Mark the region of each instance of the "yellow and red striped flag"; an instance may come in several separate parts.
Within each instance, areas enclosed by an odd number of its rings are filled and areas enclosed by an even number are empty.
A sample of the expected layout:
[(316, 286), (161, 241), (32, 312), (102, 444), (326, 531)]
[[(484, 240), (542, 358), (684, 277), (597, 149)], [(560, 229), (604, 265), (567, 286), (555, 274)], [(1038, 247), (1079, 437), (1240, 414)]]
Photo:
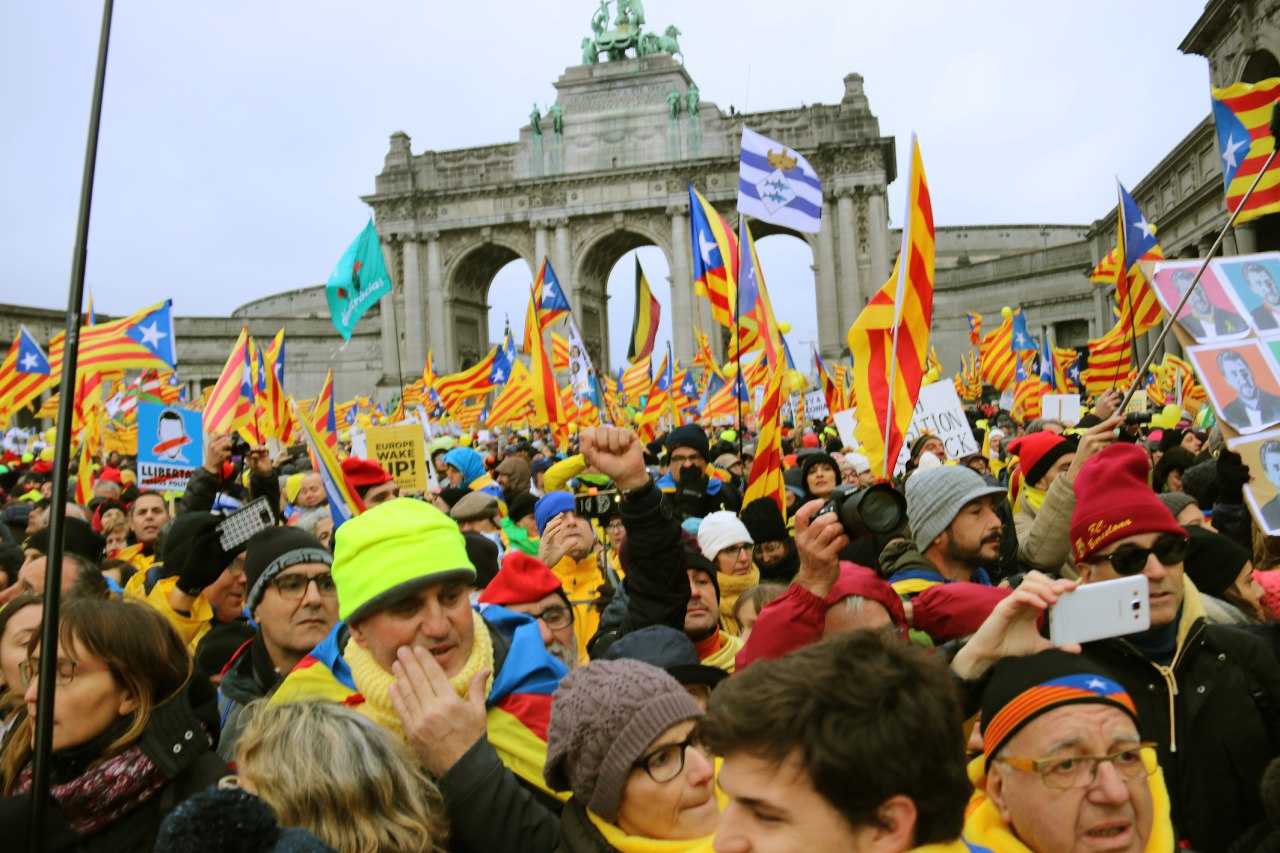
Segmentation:
[(1013, 310), (1005, 306), (1002, 310), (1002, 321), (1001, 325), (983, 337), (979, 349), (981, 380), (1001, 391), (1010, 387), (1015, 377), (1016, 363), (1012, 347)]
[(508, 380), (491, 404), (487, 424), (491, 427), (504, 426), (527, 422), (530, 418), (533, 407), (533, 391), (530, 372), (521, 360), (515, 359)]
[(478, 424), (485, 405), (484, 395), (473, 399), (463, 400), (459, 406), (454, 417), (455, 422), (463, 429), (468, 430), (474, 429)]
[(1132, 355), (1132, 349), (1127, 330), (1122, 324), (1118, 323), (1101, 337), (1087, 342), (1088, 351), (1087, 364), (1080, 374), (1082, 383), (1087, 394), (1093, 395), (1130, 383), (1135, 371)]
[(251, 419), (252, 407), (251, 375), (249, 361), (248, 329), (244, 327), (232, 348), (227, 360), (211, 393), (203, 415), (203, 427), (206, 437), (218, 433), (239, 432), (246, 440), (252, 443), (253, 439), (247, 428)]
[(848, 339), (854, 366), (854, 400), (858, 413), (857, 438), (877, 477), (891, 476), (913, 413), (926, 368), (929, 331), (932, 319), (935, 253), (933, 212), (919, 145), (913, 136), (901, 254), (889, 281), (873, 296), (849, 330)]
[(838, 387), (827, 371), (824, 363), (819, 353), (815, 349), (814, 354), (815, 366), (818, 373), (829, 413), (839, 411), (845, 408), (842, 389)]
[(652, 368), (651, 355), (647, 355), (626, 368), (623, 373), (622, 382), (623, 394), (628, 404), (637, 405), (641, 396), (646, 393), (651, 382), (651, 372)]
[(93, 497), (92, 491), (93, 483), (93, 458), (88, 441), (82, 441), (80, 451), (75, 487), (74, 502), (85, 507)]
[(671, 393), (674, 375), (669, 351), (664, 357), (650, 385), (644, 409), (637, 417), (637, 431), (645, 441), (651, 441), (657, 433), (657, 425), (663, 415), (670, 414), (674, 423), (676, 417)]
[(334, 402), (334, 385), (332, 368), (327, 373), (320, 392), (307, 417), (316, 438), (330, 450), (335, 451), (337, 447), (338, 433), (335, 407)]
[(452, 410), (462, 398), (486, 392), (492, 388), (491, 375), (498, 349), (495, 345), (479, 362), (458, 372), (440, 377), (435, 382), (435, 388), (446, 408)]
[(553, 371), (558, 372), (568, 372), (570, 365), (570, 346), (567, 339), (552, 331), (550, 334)]
[(702, 367), (706, 373), (713, 374), (723, 379), (723, 374), (713, 355), (707, 334), (701, 329), (695, 327), (694, 331), (696, 340), (696, 352), (693, 362), (694, 367)]
[(548, 425), (551, 429), (554, 443), (561, 448), (567, 445), (569, 431), (559, 390), (542, 338), (542, 321), (534, 290), (529, 301), (526, 318), (526, 330), (539, 330), (529, 335), (530, 370), (535, 422), (539, 425)]
[(711, 204), (690, 183), (689, 190), (692, 262), (692, 274), (695, 293), (708, 297), (714, 320), (732, 332), (734, 328), (734, 312), (739, 258), (737, 242), (731, 229)]
[[(1275, 142), (1270, 132), (1269, 124), (1274, 104), (1280, 96), (1280, 78), (1273, 77), (1251, 84), (1238, 82), (1224, 88), (1213, 88), (1211, 101), (1218, 143), (1219, 161), (1223, 168), (1226, 211), (1234, 211), (1258, 174), (1267, 156), (1274, 150)], [(1248, 222), (1261, 216), (1280, 211), (1280, 169), (1273, 168), (1261, 178), (1257, 188), (1237, 218), (1237, 224)]]
[(781, 412), (783, 400), (784, 370), (774, 370), (769, 380), (759, 415), (759, 429), (756, 450), (743, 499), (744, 506), (761, 497), (773, 498), (785, 517), (786, 507), (781, 438)]

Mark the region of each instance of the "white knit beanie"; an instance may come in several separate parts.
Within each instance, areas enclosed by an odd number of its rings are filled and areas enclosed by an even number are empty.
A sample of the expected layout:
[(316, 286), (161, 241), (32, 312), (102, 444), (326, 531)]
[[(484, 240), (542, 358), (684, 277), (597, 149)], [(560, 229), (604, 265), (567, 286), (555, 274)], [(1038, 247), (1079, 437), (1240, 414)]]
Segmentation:
[(736, 514), (730, 511), (716, 511), (703, 518), (697, 533), (697, 541), (702, 554), (706, 559), (714, 562), (715, 558), (723, 549), (743, 543), (754, 544), (749, 532)]

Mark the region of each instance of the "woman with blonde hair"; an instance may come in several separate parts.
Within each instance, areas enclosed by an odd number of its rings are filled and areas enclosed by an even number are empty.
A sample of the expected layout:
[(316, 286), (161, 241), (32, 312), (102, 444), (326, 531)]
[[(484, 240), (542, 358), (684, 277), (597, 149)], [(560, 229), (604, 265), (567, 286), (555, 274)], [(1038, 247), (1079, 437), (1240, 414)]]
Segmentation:
[(447, 826), (440, 792), (405, 745), (352, 709), (332, 702), (313, 701), (268, 706), (263, 699), (248, 705), (242, 715), (245, 723), (235, 751), (240, 787), (258, 796), (276, 811), (281, 825), (306, 829), (341, 853), (431, 853), (446, 849)]
[(218, 781), (227, 767), (211, 752), (209, 739), (192, 711), (188, 696), (191, 662), (184, 645), (165, 618), (145, 604), (92, 598), (66, 599), (60, 611), (57, 649), (41, 649), (39, 631), (32, 634), (18, 669), (27, 716), (13, 729), (0, 761), (0, 834), (14, 850), (26, 847), (32, 778), (33, 720), (36, 715), (40, 661), (46, 655), (55, 656), (49, 800), (42, 835), (46, 849), (151, 850), (163, 816), (189, 796)]

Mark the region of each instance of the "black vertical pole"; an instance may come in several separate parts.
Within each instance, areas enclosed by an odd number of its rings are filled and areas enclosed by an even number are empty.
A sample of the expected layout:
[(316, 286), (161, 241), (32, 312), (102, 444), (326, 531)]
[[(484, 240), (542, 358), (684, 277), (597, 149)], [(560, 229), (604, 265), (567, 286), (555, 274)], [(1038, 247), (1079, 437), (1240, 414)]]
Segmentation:
[(43, 825), (48, 793), (58, 635), (59, 604), (63, 550), (63, 533), (67, 492), (67, 471), (70, 453), (72, 419), (90, 215), (113, 5), (113, 0), (104, 0), (103, 12), (86, 146), (69, 290), (56, 434), (47, 562), (40, 646), (40, 659), (33, 766), (30, 849), (37, 852), (43, 848)]

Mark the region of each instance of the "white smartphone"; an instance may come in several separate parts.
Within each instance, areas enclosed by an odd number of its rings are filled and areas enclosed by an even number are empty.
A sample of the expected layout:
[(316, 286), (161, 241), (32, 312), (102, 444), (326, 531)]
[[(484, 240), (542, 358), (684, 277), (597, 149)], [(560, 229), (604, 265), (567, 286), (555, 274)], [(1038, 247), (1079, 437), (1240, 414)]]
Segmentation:
[(1150, 627), (1150, 613), (1148, 579), (1142, 574), (1083, 585), (1059, 597), (1058, 602), (1049, 609), (1050, 639), (1054, 645), (1085, 642), (1137, 633)]

